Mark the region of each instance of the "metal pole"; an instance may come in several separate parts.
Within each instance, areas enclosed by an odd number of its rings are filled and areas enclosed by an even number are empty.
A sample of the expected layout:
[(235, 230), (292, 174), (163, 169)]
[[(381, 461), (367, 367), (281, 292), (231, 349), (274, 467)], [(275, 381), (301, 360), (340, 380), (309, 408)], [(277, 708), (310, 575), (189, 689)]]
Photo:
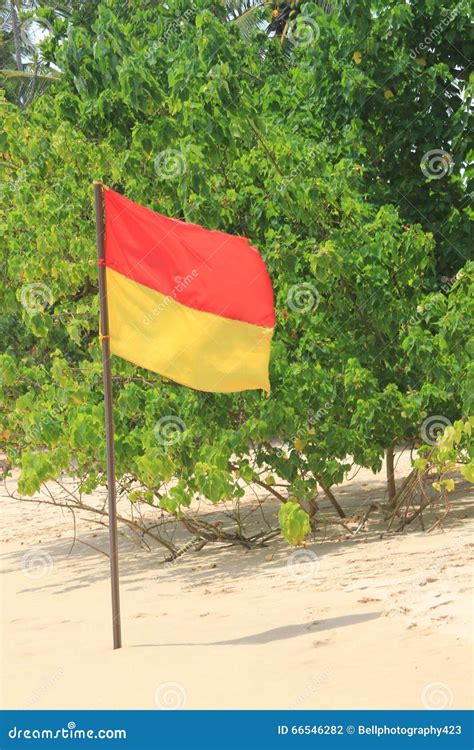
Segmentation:
[(105, 260), (104, 232), (105, 234), (103, 186), (102, 182), (94, 182), (94, 190), (98, 270), (100, 309), (100, 337), (102, 354), (106, 436), (109, 537), (113, 625), (113, 643), (114, 649), (122, 648), (121, 636), (118, 554), (116, 500), (115, 477), (114, 435), (112, 388), (110, 357), (110, 345)]

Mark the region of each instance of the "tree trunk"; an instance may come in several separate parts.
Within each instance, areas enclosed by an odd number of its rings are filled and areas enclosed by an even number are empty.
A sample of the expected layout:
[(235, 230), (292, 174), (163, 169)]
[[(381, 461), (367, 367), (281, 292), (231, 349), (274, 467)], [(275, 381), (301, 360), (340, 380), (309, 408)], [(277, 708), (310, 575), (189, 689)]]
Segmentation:
[(21, 35), (18, 11), (16, 4), (16, 0), (10, 0), (10, 6), (12, 22), (12, 33), (14, 44), (16, 67), (17, 71), (22, 71), (23, 67), (21, 55), (22, 46), (21, 39)]
[(340, 505), (329, 487), (326, 486), (321, 480), (319, 476), (316, 476), (316, 478), (326, 496), (333, 506), (338, 514), (340, 518), (345, 518), (346, 514)]
[(387, 479), (388, 501), (389, 506), (392, 507), (396, 493), (396, 487), (394, 471), (394, 447), (392, 446), (386, 449), (386, 473)]

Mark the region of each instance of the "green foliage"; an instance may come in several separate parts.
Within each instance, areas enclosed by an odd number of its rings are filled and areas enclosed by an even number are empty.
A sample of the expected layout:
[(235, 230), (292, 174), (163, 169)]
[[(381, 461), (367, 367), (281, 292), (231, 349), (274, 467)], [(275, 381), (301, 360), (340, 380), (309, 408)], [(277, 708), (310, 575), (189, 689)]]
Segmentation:
[[(60, 83), (23, 112), (3, 100), (1, 194), (2, 338), (4, 352), (0, 362), (2, 432), (12, 461), (22, 467), (21, 492), (33, 493), (45, 479), (66, 470), (82, 477), (88, 490), (104, 482), (105, 459), (92, 185), (94, 178), (161, 213), (248, 237), (263, 253), (274, 283), (277, 318), (271, 365), (272, 397), (255, 392), (213, 395), (187, 390), (115, 358), (113, 364), (118, 479), (132, 479), (139, 497), (177, 515), (199, 494), (216, 503), (241, 497), (246, 486), (269, 477), (268, 488), (284, 485), (291, 502), (281, 505), (282, 531), (292, 543), (300, 543), (309, 527), (301, 504), (315, 497), (321, 487), (340, 483), (352, 462), (379, 470), (385, 449), (399, 442), (419, 443), (421, 426), (427, 415), (440, 414), (453, 422), (472, 411), (472, 335), (469, 324), (474, 296), (473, 264), (468, 262), (465, 145), (461, 138), (470, 101), (465, 79), (461, 77), (466, 15), (461, 8), (426, 53), (426, 65), (418, 64), (410, 52), (442, 18), (444, 3), (340, 3), (331, 14), (307, 3), (303, 11), (319, 25), (319, 38), (312, 44), (294, 46), (290, 64), (281, 54), (279, 41), (260, 36), (243, 41), (220, 5), (198, 0), (191, 9), (186, 2), (128, 4), (112, 0), (80, 4), (64, 22), (57, 18), (43, 53), (63, 70)], [(423, 153), (436, 146), (454, 154), (454, 169), (439, 180), (428, 180), (419, 167)], [(186, 425), (181, 435), (167, 444), (156, 439), (156, 422), (172, 414)], [(156, 166), (159, 155), (168, 149), (179, 154), (177, 175), (164, 175)]]
[(459, 466), (461, 473), (467, 481), (474, 482), (474, 443), (473, 439), (474, 415), (464, 420), (457, 420), (451, 425), (447, 426), (431, 451), (426, 447), (421, 452), (420, 458), (415, 460), (414, 467), (421, 472), (428, 470), (434, 472), (439, 475), (439, 479), (432, 484), (436, 490), (450, 492), (454, 490), (455, 484), (453, 478), (444, 476), (454, 471)]
[(281, 530), (284, 537), (289, 544), (293, 546), (297, 546), (302, 544), (306, 536), (310, 532), (310, 527), (308, 515), (302, 509), (298, 502), (288, 501), (280, 507), (278, 517)]

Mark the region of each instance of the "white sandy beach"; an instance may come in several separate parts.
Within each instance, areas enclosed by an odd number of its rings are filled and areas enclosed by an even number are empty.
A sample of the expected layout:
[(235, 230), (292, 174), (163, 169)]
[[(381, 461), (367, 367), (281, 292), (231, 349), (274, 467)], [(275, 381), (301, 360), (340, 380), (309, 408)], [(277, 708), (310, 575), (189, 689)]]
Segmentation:
[[(382, 537), (375, 531), (354, 537), (342, 532), (318, 532), (306, 548), (318, 556), (292, 550), (281, 539), (262, 549), (205, 547), (201, 552), (189, 552), (172, 564), (163, 565), (164, 549), (141, 550), (121, 526), (120, 530), (120, 566), (124, 648), (114, 652), (111, 647), (109, 562), (106, 556), (79, 542), (71, 549), (73, 522), (69, 511), (1, 498), (0, 535), (1, 544), (2, 666), (2, 708), (53, 708), (190, 708), (305, 708), (469, 708), (472, 703), (472, 519), (467, 486), (459, 477), (451, 514), (441, 528), (427, 534), (418, 529)], [(344, 505), (356, 508), (384, 496), (383, 478), (363, 470), (335, 493)], [(77, 516), (77, 538), (107, 551), (107, 529)], [(405, 454), (398, 466), (398, 478), (408, 474), (409, 462)], [(277, 509), (270, 500), (265, 507), (270, 518)]]

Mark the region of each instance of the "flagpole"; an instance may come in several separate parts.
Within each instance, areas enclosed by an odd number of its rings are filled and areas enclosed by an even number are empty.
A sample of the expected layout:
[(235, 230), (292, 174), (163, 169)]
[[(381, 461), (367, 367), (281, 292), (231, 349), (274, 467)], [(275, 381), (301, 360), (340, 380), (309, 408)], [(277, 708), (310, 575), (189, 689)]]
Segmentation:
[(115, 476), (114, 435), (110, 344), (105, 264), (104, 225), (104, 207), (103, 186), (102, 182), (94, 182), (94, 192), (96, 232), (100, 310), (100, 337), (102, 354), (107, 458), (107, 473), (110, 563), (112, 603), (113, 646), (115, 650), (122, 647), (120, 608), (118, 553), (116, 499)]

